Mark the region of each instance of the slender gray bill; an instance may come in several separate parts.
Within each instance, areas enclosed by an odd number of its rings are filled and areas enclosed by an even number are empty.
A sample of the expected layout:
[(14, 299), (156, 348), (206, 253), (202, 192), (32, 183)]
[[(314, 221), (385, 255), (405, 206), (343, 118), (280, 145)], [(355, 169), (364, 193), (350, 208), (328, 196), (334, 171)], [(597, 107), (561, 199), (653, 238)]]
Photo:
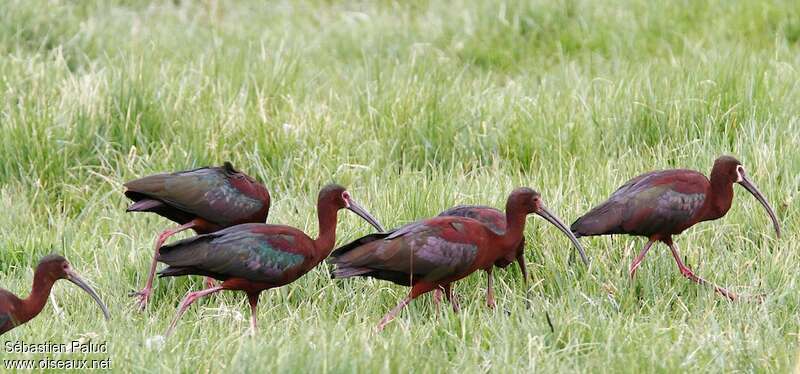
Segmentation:
[(581, 258), (583, 262), (586, 266), (589, 266), (589, 261), (587, 257), (583, 248), (578, 240), (570, 230), (566, 226), (563, 222), (554, 215), (543, 206), (539, 206), (541, 207), (536, 211), (536, 215), (537, 214), (555, 226), (566, 235), (567, 235), (579, 252)]
[(105, 304), (101, 300), (95, 291), (79, 276), (75, 272), (71, 270), (67, 270), (67, 274), (68, 276), (67, 280), (73, 283), (82, 289), (90, 295), (100, 307), (103, 313), (106, 320), (110, 319), (110, 314)]
[(766, 210), (772, 220), (777, 237), (780, 238), (781, 234), (781, 229), (777, 218), (772, 208), (758, 189), (742, 172), (742, 180), (738, 183), (741, 185), (757, 199)]
[(384, 232), (385, 230), (381, 225), (376, 218), (375, 218), (368, 212), (352, 199), (348, 201), (349, 204), (347, 208), (359, 216), (366, 221), (380, 232)]

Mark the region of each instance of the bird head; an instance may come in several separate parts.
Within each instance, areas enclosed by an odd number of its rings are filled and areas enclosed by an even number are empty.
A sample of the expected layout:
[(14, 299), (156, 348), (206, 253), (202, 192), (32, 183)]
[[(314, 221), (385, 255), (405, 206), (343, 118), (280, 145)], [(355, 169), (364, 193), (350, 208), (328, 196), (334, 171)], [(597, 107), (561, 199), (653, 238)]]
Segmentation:
[(711, 174), (712, 181), (717, 180), (723, 180), (731, 184), (737, 183), (743, 187), (754, 196), (765, 209), (772, 220), (776, 235), (780, 238), (781, 232), (778, 220), (774, 211), (760, 191), (748, 177), (744, 167), (739, 160), (730, 156), (722, 156), (716, 159)]
[(72, 268), (71, 264), (63, 256), (52, 254), (42, 258), (37, 266), (36, 272), (44, 274), (54, 281), (64, 279), (78, 286), (91, 296), (101, 309), (106, 319), (110, 318), (109, 312), (106, 306), (101, 300), (97, 294)]
[(318, 205), (321, 206), (325, 205), (334, 207), (338, 210), (343, 209), (347, 209), (353, 212), (381, 232), (384, 232), (383, 228), (376, 218), (375, 218), (351, 197), (350, 193), (342, 186), (335, 184), (326, 185), (320, 192), (318, 199)]
[(507, 203), (506, 208), (507, 212), (511, 212), (521, 209), (526, 214), (534, 214), (538, 215), (556, 227), (570, 238), (571, 242), (576, 246), (583, 262), (588, 266), (589, 262), (587, 257), (583, 248), (574, 235), (561, 220), (546, 208), (539, 193), (532, 189), (525, 187), (514, 189), (509, 197)]

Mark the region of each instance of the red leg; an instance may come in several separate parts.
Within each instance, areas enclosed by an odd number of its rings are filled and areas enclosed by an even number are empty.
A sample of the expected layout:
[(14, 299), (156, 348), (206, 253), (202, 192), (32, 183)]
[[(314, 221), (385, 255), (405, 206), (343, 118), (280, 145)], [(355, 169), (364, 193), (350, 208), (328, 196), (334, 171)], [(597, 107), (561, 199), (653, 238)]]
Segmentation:
[(251, 309), (251, 331), (254, 337), (257, 332), (257, 306), (259, 297), (259, 293), (255, 293), (251, 294), (248, 294), (248, 298)]
[(448, 302), (450, 302), (453, 309), (454, 313), (459, 313), (460, 311), (460, 307), (459, 302), (457, 297), (453, 292), (451, 284), (448, 284), (444, 286), (446, 298), (447, 298)]
[(439, 313), (439, 308), (441, 303), (442, 293), (442, 286), (441, 286), (434, 288), (433, 294), (433, 298), (435, 309), (437, 316)]
[(631, 279), (634, 277), (636, 271), (640, 265), (644, 258), (647, 253), (655, 242), (655, 239), (650, 239), (640, 253), (634, 260), (631, 264), (629, 270), (629, 275)]
[(487, 284), (487, 306), (492, 309), (494, 309), (496, 305), (494, 297), (493, 286), (493, 280), (492, 269), (494, 269), (490, 267), (486, 272), (487, 272), (488, 279)]
[(195, 227), (197, 223), (193, 220), (183, 225), (173, 228), (165, 230), (157, 237), (155, 244), (155, 250), (148, 277), (145, 287), (140, 291), (131, 293), (131, 296), (138, 297), (138, 303), (140, 310), (144, 310), (149, 302), (149, 299), (152, 293), (153, 286), (153, 282), (156, 270), (159, 253), (159, 249), (168, 238), (173, 235), (182, 231)]
[(667, 243), (671, 250), (673, 256), (682, 275), (685, 277), (698, 284), (705, 285), (707, 284), (712, 286), (716, 292), (732, 301), (738, 300), (738, 296), (724, 288), (718, 286), (694, 274), (691, 269), (686, 266), (682, 261), (676, 247), (670, 239)]
[(222, 285), (216, 287), (207, 289), (195, 292), (189, 292), (180, 304), (177, 313), (165, 334), (167, 337), (171, 335), (175, 328), (178, 321), (188, 308), (192, 304), (198, 299), (205, 296), (215, 293), (223, 289)]
[(377, 331), (382, 331), (386, 325), (394, 319), (397, 313), (410, 303), (414, 299), (421, 295), (430, 291), (438, 286), (426, 283), (418, 283), (414, 285), (408, 295), (403, 299), (388, 313), (382, 318), (377, 327)]

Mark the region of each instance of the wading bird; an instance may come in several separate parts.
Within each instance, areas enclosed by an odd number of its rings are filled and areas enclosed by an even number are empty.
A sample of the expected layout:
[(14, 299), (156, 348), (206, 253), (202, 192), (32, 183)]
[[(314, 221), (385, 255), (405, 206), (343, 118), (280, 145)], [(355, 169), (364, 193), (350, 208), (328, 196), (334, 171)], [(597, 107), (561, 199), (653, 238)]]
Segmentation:
[[(404, 226), (392, 232), (373, 234), (359, 239), (334, 251), (329, 260), (335, 267), (332, 273), (332, 278), (346, 278), (356, 276), (377, 278), (412, 287), (408, 295), (382, 319), (377, 330), (382, 330), (395, 316), (399, 311), (419, 296), (441, 286), (457, 312), (458, 307), (452, 298), (451, 283), (463, 278), (478, 270), (484, 270), (490, 273), (497, 260), (514, 261), (522, 237), (527, 214), (536, 213), (563, 231), (582, 252), (581, 246), (564, 224), (544, 207), (538, 192), (528, 188), (520, 188), (513, 191), (508, 198), (506, 205), (505, 220), (508, 226), (504, 232), (498, 233), (475, 219), (450, 216), (431, 218)], [(489, 275), (489, 305), (493, 304), (492, 279)]]
[[(506, 218), (504, 213), (498, 209), (486, 206), (470, 205), (464, 205), (451, 208), (440, 213), (439, 216), (454, 216), (471, 218), (479, 221), (496, 233), (500, 234), (506, 230)], [(520, 242), (514, 254), (514, 259), (507, 257), (503, 257), (495, 262), (494, 266), (500, 268), (505, 268), (515, 260), (520, 268), (523, 278), (526, 290), (528, 289), (527, 284), (528, 278), (524, 255), (524, 236)], [(487, 305), (494, 307), (493, 291), (487, 287)], [(586, 266), (589, 266), (589, 261), (581, 247), (578, 247), (581, 259)], [(438, 309), (440, 288), (435, 290), (435, 300)], [(492, 281), (488, 280), (491, 286)], [(491, 277), (491, 271), (488, 276)]]
[(67, 260), (59, 255), (48, 255), (41, 259), (35, 270), (32, 291), (26, 299), (21, 299), (5, 289), (0, 289), (0, 335), (34, 318), (41, 312), (45, 305), (55, 282), (60, 279), (65, 279), (73, 283), (88, 293), (100, 307), (106, 319), (110, 318), (108, 310), (94, 290), (80, 277), (76, 274)]
[(242, 291), (247, 294), (251, 308), (251, 326), (254, 334), (256, 329), (256, 309), (260, 292), (288, 284), (304, 275), (325, 259), (334, 247), (338, 213), (339, 209), (348, 209), (355, 213), (379, 230), (384, 231), (377, 220), (355, 202), (343, 187), (331, 183), (320, 191), (317, 205), (319, 225), (318, 239), (312, 239), (300, 230), (285, 225), (255, 224), (242, 224), (209, 234), (201, 235), (163, 246), (158, 260), (170, 266), (158, 273), (160, 277), (191, 275), (203, 275), (222, 281), (221, 285), (194, 292), (188, 293), (181, 303), (175, 317), (167, 331), (167, 337), (171, 334), (180, 318), (191, 304), (200, 298), (224, 290)]
[(184, 230), (192, 229), (199, 234), (206, 234), (228, 227), (245, 223), (262, 223), (266, 221), (270, 204), (270, 195), (265, 187), (247, 175), (235, 169), (229, 161), (220, 167), (207, 167), (173, 173), (165, 173), (148, 176), (125, 183), (125, 195), (135, 202), (127, 208), (127, 212), (152, 212), (178, 223), (180, 226), (164, 230), (155, 240), (155, 251), (145, 287), (131, 295), (138, 297), (140, 308), (145, 308), (152, 293), (154, 277), (160, 248), (169, 237)]
[[(732, 205), (734, 183), (740, 184), (762, 204), (772, 220), (776, 234), (780, 238), (780, 226), (773, 210), (760, 192), (747, 177), (744, 168), (738, 160), (729, 156), (721, 156), (714, 162), (710, 180), (703, 174), (694, 170), (678, 169), (658, 171), (643, 174), (627, 182), (612, 194), (610, 198), (576, 220), (571, 226), (572, 231), (577, 237), (598, 235), (625, 234), (648, 237), (648, 242), (630, 266), (629, 273), (632, 279), (647, 252), (657, 240), (668, 245), (682, 275), (699, 284), (709, 283), (695, 274), (682, 261), (672, 238), (699, 222), (722, 218)], [(732, 300), (736, 299), (737, 295), (721, 287), (712, 284), (716, 292)]]

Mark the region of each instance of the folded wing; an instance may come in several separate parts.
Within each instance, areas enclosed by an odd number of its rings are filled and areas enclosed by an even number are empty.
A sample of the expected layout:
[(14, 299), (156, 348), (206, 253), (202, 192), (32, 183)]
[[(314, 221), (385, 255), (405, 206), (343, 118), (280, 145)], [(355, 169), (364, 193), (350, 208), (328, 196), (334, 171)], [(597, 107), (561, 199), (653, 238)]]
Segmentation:
[(466, 240), (460, 240), (464, 235), (462, 224), (455, 220), (443, 220), (439, 219), (407, 225), (391, 233), (383, 233), (384, 237), (380, 237), (375, 234), (360, 239), (334, 252), (329, 260), (335, 267), (332, 274), (333, 278), (343, 278), (355, 276), (364, 276), (391, 281), (398, 284), (409, 285), (421, 280), (434, 281), (463, 273), (474, 263), (477, 255), (477, 245)]
[(701, 209), (705, 200), (705, 193), (708, 182), (707, 178), (701, 174), (690, 170), (668, 170), (644, 174), (629, 181), (612, 194), (610, 198), (575, 221), (571, 226), (571, 230), (578, 236), (618, 234), (650, 235), (654, 233), (680, 229), (684, 225)]
[(258, 216), (261, 212), (264, 217), (256, 221), (264, 221), (269, 207), (269, 195), (265, 188), (245, 175), (233, 169), (227, 162), (224, 167), (206, 167), (183, 172), (158, 174), (131, 181), (125, 184), (127, 197), (135, 201), (128, 211), (149, 211), (154, 212), (179, 223), (185, 223), (197, 216), (224, 227), (243, 222), (253, 222), (247, 218)]
[[(242, 224), (210, 234), (201, 235), (164, 246), (160, 250), (159, 261), (170, 266), (159, 273), (160, 276), (173, 276), (190, 274), (211, 276), (217, 279), (242, 278), (252, 281), (276, 285), (281, 285), (298, 273), (306, 261), (312, 260), (310, 255), (296, 249), (298, 241), (311, 240), (293, 233), (289, 227), (258, 224)], [(259, 229), (265, 226), (276, 228), (269, 233)]]

